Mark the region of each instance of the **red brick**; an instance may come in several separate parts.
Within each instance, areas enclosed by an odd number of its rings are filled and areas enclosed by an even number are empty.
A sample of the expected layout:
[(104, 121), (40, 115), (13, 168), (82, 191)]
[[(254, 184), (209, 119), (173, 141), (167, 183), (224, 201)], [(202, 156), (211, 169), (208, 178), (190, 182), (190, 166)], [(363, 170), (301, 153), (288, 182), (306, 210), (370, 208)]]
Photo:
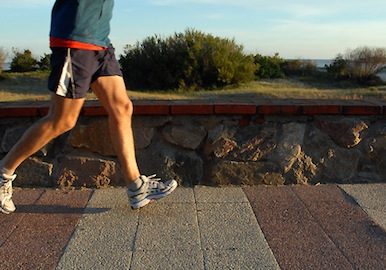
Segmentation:
[(214, 112), (214, 105), (204, 104), (196, 104), (192, 105), (172, 105), (171, 108), (171, 114), (174, 115), (198, 115), (213, 114)]
[(81, 114), (85, 116), (105, 116), (107, 115), (107, 111), (101, 106), (86, 106), (82, 109), (82, 113)]
[(265, 119), (264, 115), (259, 115), (254, 119), (254, 123), (260, 125), (265, 123)]
[(134, 114), (137, 115), (169, 115), (170, 113), (170, 106), (168, 105), (162, 105), (145, 104), (141, 105), (135, 105), (134, 108)]
[(215, 105), (215, 114), (232, 114), (251, 115), (256, 114), (256, 105), (248, 104), (222, 104), (218, 105)]
[(341, 114), (341, 110), (342, 110), (341, 106), (337, 105), (307, 105), (303, 106), (303, 114), (308, 115), (324, 115), (328, 114), (332, 115)]
[(34, 107), (13, 107), (9, 108), (0, 108), (0, 118), (11, 117), (34, 117), (38, 116), (38, 109)]
[(39, 106), (38, 111), (39, 116), (43, 116), (47, 115), (49, 111), (49, 107), (40, 107)]
[(380, 106), (369, 106), (361, 105), (359, 106), (343, 106), (343, 114), (346, 115), (380, 115), (382, 112), (382, 107)]
[(241, 127), (245, 127), (249, 125), (251, 121), (251, 118), (249, 116), (245, 116), (240, 119), (239, 120), (239, 126)]
[(272, 115), (296, 115), (301, 114), (301, 106), (295, 105), (263, 105), (258, 107), (258, 112), (259, 114)]
[(259, 114), (271, 115), (280, 114), (281, 114), (281, 106), (277, 105), (260, 105), (262, 106), (258, 106), (257, 110)]
[(290, 115), (298, 115), (302, 113), (302, 107), (297, 105), (282, 105), (281, 108), (281, 114)]

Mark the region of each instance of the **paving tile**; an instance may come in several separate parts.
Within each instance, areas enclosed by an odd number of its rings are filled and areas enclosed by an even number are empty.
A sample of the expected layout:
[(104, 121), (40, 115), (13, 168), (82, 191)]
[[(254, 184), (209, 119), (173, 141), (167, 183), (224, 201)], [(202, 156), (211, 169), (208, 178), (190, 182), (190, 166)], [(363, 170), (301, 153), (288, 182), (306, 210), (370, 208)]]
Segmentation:
[(174, 192), (166, 197), (161, 199), (156, 202), (157, 204), (168, 203), (188, 203), (192, 204), (195, 203), (195, 199), (194, 195), (193, 190), (192, 188), (179, 187), (178, 186)]
[(200, 186), (196, 186), (194, 189), (195, 198), (198, 203), (218, 203), (223, 202), (227, 203), (242, 202), (247, 203), (248, 200), (243, 191), (241, 187), (214, 187)]
[[(358, 269), (386, 269), (386, 231), (376, 225), (357, 203), (338, 187), (331, 185), (326, 185), (322, 194), (319, 187), (294, 187), (292, 188), (297, 195), (302, 201), (315, 219), (335, 244), (345, 255), (354, 267)], [(333, 201), (327, 199), (334, 197)]]
[(18, 206), (19, 211), (27, 214), (24, 218), (30, 226), (39, 226), (44, 223), (45, 226), (75, 226), (79, 219), (82, 215), (85, 207), (86, 206), (92, 192), (91, 190), (79, 191), (79, 190), (67, 192), (64, 192), (60, 190), (46, 190), (35, 204), (31, 205)]
[(111, 189), (102, 189), (95, 192), (85, 210), (85, 214), (81, 220), (58, 265), (57, 269), (127, 269), (130, 265), (138, 221), (138, 212), (132, 210), (128, 207), (127, 196), (124, 189), (120, 188), (113, 188)]
[(277, 187), (254, 186), (243, 188), (250, 202), (257, 219), (269, 245), (273, 252), (277, 261), (282, 269), (353, 269), (350, 263), (335, 245), (292, 190), (289, 186)]
[(131, 260), (138, 219), (137, 215), (130, 210), (113, 210), (104, 213), (94, 214), (86, 214), (79, 224), (58, 265), (57, 269), (124, 269), (129, 267)]
[(19, 205), (18, 210), (24, 215), (17, 227), (1, 247), (0, 250), (0, 256), (1, 266), (5, 269), (53, 269), (59, 260), (64, 248), (68, 242), (82, 213), (82, 207), (85, 207), (90, 195), (90, 191), (75, 191), (65, 194), (62, 192), (51, 190), (45, 190), (39, 198), (34, 204)]
[(136, 241), (135, 244), (135, 250), (178, 250), (180, 249), (185, 250), (200, 248), (200, 240), (195, 204), (168, 204), (152, 203), (139, 211), (139, 222)]
[(182, 249), (170, 250), (163, 250), (141, 251), (137, 251), (134, 253), (132, 263), (130, 269), (135, 270), (151, 269), (168, 270), (183, 269), (196, 270), (194, 269), (200, 270), (204, 269), (202, 250), (195, 248), (195, 249), (181, 250)]
[(206, 269), (249, 269), (249, 267), (260, 265), (269, 266), (269, 269), (278, 269), (277, 263), (263, 235), (254, 215), (249, 203), (197, 203), (198, 216), (200, 227), (202, 249), (205, 250), (205, 261)]
[(205, 269), (210, 270), (223, 270), (230, 269), (228, 270), (238, 269), (253, 270), (258, 269), (262, 270), (269, 269), (280, 269), (277, 263), (273, 261), (267, 261), (267, 257), (268, 258), (272, 257), (272, 253), (268, 254), (263, 250), (251, 247), (247, 249), (220, 250), (208, 250), (204, 251), (205, 265)]
[(382, 211), (386, 211), (386, 184), (356, 184), (354, 185), (339, 185), (339, 187), (343, 189), (346, 193), (353, 197), (355, 200), (362, 208)]
[(90, 212), (90, 211), (94, 210), (98, 212), (98, 209), (103, 210), (114, 208), (117, 209), (125, 209), (129, 208), (129, 203), (127, 194), (125, 188), (116, 188), (105, 188), (99, 189), (94, 191), (94, 194), (87, 205), (86, 211)]
[(13, 195), (13, 200), (17, 208), (15, 213), (7, 215), (0, 213), (0, 227), (8, 229), (4, 231), (0, 235), (0, 247), (18, 226), (25, 214), (23, 210), (30, 205), (35, 203), (40, 197), (44, 193), (43, 189), (34, 190), (32, 189), (26, 189), (24, 190), (16, 188)]

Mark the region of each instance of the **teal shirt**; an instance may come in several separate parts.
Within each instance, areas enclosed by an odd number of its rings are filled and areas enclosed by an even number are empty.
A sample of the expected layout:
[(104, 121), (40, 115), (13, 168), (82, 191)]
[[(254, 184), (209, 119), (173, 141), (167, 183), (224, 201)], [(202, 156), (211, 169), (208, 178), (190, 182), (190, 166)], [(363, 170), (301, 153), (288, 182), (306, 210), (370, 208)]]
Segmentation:
[(110, 21), (112, 17), (112, 12), (114, 4), (114, 0), (56, 0), (52, 10), (50, 37), (68, 39), (88, 43), (100, 46), (108, 47), (110, 44), (109, 36), (110, 30)]

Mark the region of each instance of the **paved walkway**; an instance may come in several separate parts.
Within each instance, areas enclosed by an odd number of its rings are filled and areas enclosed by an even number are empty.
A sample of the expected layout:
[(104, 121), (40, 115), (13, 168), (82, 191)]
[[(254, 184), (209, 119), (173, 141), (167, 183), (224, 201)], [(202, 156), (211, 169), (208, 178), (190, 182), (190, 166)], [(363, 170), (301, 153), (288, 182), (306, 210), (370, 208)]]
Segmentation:
[(0, 236), (0, 269), (184, 269), (386, 269), (386, 184), (370, 185), (341, 185), (263, 187), (265, 186), (212, 188), (208, 187), (179, 188), (169, 197), (136, 211), (129, 210), (125, 190), (121, 188), (98, 190), (79, 190), (66, 193), (49, 189), (16, 189), (14, 197), (18, 210), (13, 215), (0, 215), (0, 225), (2, 229)]

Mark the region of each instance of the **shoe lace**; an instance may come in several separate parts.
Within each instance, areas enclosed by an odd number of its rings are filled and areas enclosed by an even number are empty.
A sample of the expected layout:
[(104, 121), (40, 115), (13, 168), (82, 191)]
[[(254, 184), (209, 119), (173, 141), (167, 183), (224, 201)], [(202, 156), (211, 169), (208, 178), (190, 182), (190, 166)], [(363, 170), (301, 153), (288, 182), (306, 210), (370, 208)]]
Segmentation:
[(153, 175), (143, 177), (146, 179), (143, 181), (148, 182), (148, 186), (152, 188), (159, 188), (164, 183), (160, 182), (161, 178), (157, 178), (155, 173), (154, 175), (153, 173)]
[(11, 199), (12, 197), (13, 192), (12, 185), (12, 181), (6, 181), (8, 182), (3, 182), (2, 186), (0, 186), (0, 191), (1, 195), (3, 195), (2, 197), (5, 199)]

